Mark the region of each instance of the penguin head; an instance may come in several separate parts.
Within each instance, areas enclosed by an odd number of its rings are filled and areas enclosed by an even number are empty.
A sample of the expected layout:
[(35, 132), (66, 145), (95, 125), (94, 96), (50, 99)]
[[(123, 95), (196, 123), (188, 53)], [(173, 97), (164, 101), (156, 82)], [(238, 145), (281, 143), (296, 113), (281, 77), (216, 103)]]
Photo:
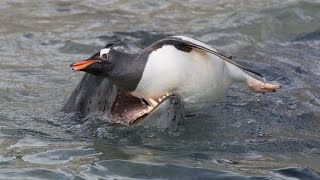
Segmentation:
[(98, 52), (93, 55), (89, 58), (78, 62), (73, 63), (69, 66), (73, 69), (71, 70), (79, 71), (83, 71), (94, 75), (101, 76), (105, 76), (107, 77), (112, 75), (114, 70), (115, 69), (119, 69), (115, 67), (122, 65), (123, 63), (130, 55), (129, 53), (134, 53), (134, 46), (131, 45), (127, 43), (127, 39), (123, 38), (120, 40), (113, 40), (108, 43), (105, 47)]

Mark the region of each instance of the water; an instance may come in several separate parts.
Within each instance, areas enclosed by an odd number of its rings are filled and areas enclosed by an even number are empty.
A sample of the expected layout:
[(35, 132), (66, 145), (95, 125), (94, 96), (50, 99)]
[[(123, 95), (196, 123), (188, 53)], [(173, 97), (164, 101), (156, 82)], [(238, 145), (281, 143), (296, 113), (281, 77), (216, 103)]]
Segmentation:
[[(5, 0), (0, 2), (0, 101), (0, 179), (114, 179), (145, 179), (149, 178), (176, 179), (211, 179), (215, 178), (232, 179), (285, 179), (289, 178), (318, 179), (320, 170), (320, 60), (320, 3), (316, 1), (299, 1), (295, 0), (279, 1), (155, 1), (110, 1), (104, 2), (92, 0), (73, 1), (25, 0)], [(183, 127), (174, 132), (145, 127), (132, 128), (117, 126), (108, 126), (101, 115), (95, 114), (80, 122), (70, 114), (64, 114), (59, 112), (83, 74), (72, 72), (69, 68), (70, 63), (87, 57), (104, 45), (105, 41), (114, 37), (127, 36), (146, 45), (160, 38), (178, 34), (182, 34), (192, 36), (208, 43), (227, 54), (236, 55), (240, 63), (255, 69), (264, 74), (268, 80), (279, 82), (284, 88), (273, 94), (257, 95), (248, 91), (244, 85), (233, 85), (228, 92), (228, 96), (220, 103), (211, 108), (202, 111), (199, 116), (188, 119)]]

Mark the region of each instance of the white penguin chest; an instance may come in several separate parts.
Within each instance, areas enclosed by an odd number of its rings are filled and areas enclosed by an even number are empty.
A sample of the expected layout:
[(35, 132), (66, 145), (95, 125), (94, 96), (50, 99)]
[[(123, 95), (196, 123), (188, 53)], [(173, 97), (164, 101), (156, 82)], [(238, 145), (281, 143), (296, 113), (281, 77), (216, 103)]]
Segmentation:
[(173, 46), (169, 45), (166, 45), (161, 48), (151, 53), (147, 62), (141, 79), (136, 89), (132, 94), (138, 97), (147, 99), (150, 98), (157, 99), (168, 93), (172, 93), (180, 95), (184, 103), (186, 110), (200, 109), (202, 106), (206, 106), (216, 102), (224, 96), (227, 89), (231, 82), (228, 75), (228, 72), (225, 72), (225, 65), (224, 61), (217, 57), (208, 53), (194, 49), (190, 52), (185, 52), (178, 50)]

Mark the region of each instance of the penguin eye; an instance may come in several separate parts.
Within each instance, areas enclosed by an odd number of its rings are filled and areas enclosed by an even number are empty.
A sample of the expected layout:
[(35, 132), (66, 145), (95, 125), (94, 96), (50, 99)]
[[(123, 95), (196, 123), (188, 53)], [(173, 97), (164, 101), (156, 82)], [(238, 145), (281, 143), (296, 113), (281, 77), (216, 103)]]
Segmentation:
[(110, 60), (111, 59), (109, 54), (110, 48), (104, 48), (106, 49), (102, 49), (100, 52), (100, 58), (104, 60)]
[(109, 55), (107, 54), (103, 54), (99, 57), (104, 60), (109, 60)]

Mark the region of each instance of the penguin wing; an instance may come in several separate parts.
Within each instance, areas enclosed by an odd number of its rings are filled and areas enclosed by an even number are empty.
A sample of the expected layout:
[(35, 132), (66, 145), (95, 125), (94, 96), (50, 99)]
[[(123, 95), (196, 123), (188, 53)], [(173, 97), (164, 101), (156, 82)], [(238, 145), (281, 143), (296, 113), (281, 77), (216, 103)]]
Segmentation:
[(208, 45), (198, 40), (189, 37), (183, 36), (173, 36), (161, 40), (157, 42), (150, 46), (154, 49), (156, 49), (163, 46), (164, 45), (172, 45), (176, 47), (178, 49), (184, 51), (190, 52), (193, 48), (202, 51), (212, 54), (213, 54), (230, 63), (246, 71), (254, 74), (263, 78), (264, 78), (264, 76), (258, 72), (256, 71), (243, 66), (233, 61), (229, 58), (222, 54), (218, 52), (214, 49)]

